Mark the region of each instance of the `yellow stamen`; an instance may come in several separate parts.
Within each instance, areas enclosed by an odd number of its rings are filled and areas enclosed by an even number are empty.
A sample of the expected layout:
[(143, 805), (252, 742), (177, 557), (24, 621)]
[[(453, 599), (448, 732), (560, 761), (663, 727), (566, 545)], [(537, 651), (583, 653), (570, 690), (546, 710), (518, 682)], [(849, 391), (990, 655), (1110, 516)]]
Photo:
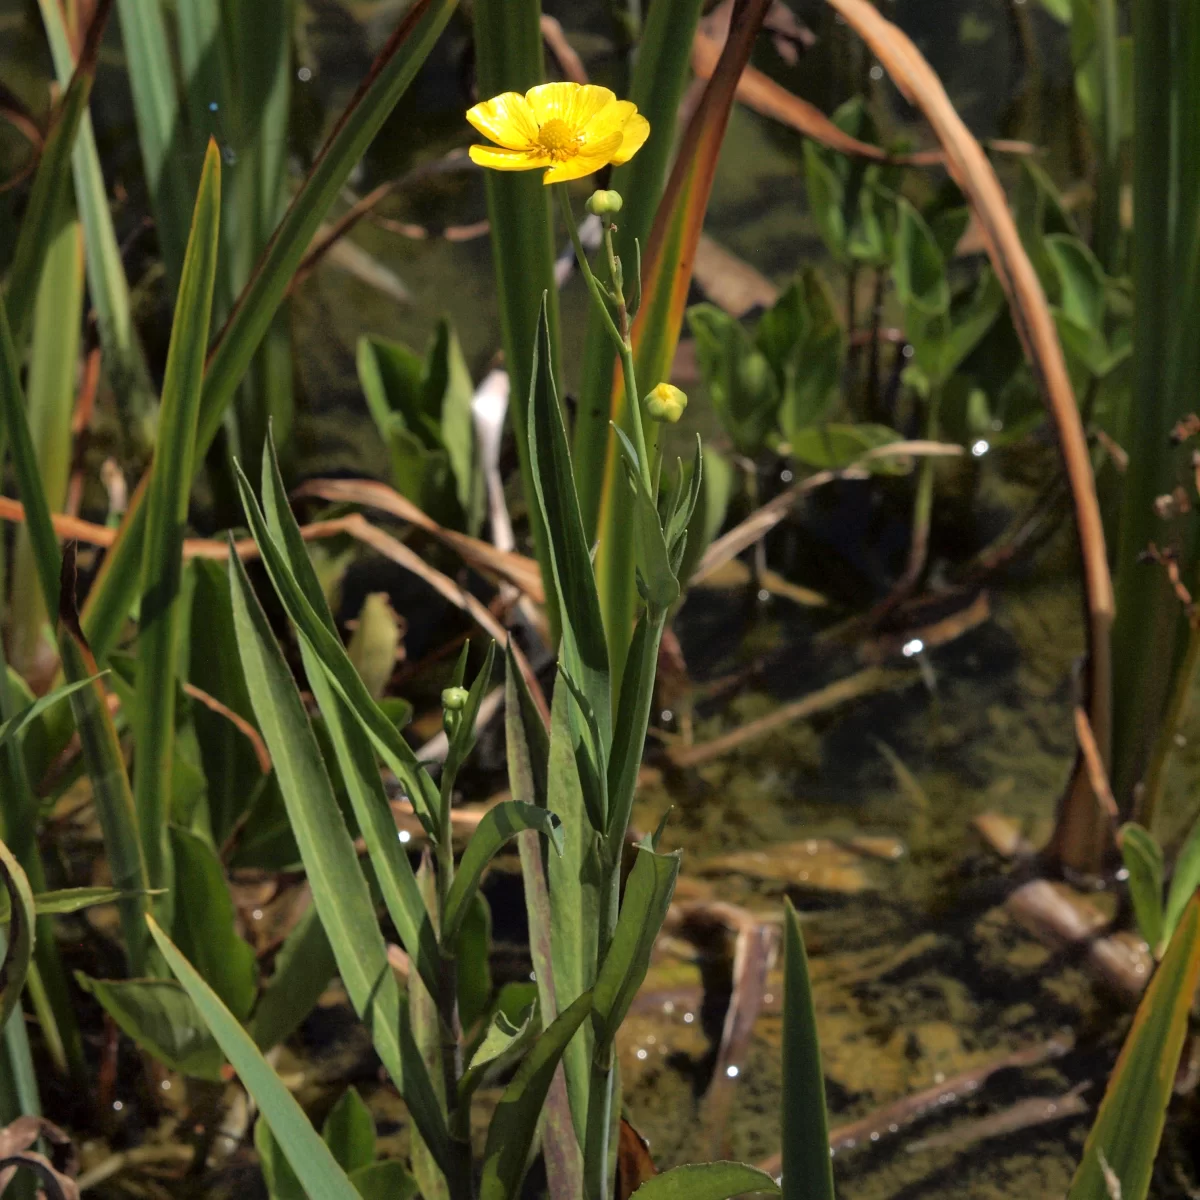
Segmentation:
[(574, 157), (578, 152), (579, 138), (566, 121), (553, 117), (539, 128), (538, 143), (553, 159), (558, 160)]

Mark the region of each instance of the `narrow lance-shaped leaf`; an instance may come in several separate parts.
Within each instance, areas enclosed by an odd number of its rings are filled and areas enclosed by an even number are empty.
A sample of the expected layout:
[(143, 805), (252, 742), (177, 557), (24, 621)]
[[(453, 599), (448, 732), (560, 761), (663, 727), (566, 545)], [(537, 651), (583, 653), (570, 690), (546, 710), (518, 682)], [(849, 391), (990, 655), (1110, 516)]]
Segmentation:
[(244, 1085), (257, 1104), (297, 1176), (310, 1195), (330, 1200), (358, 1200), (358, 1194), (283, 1082), (236, 1019), (151, 918), (147, 918), (151, 934), (171, 969), (195, 1004)]
[(1105, 1177), (1105, 1163), (1119, 1183), (1122, 1200), (1146, 1200), (1188, 1022), (1188, 1014), (1200, 975), (1200, 896), (1190, 902), (1165, 957), (1140, 1003), (1083, 1152), (1083, 1156), (1068, 1193), (1068, 1200), (1111, 1200), (1112, 1192)]
[(492, 807), (484, 815), (472, 836), (461, 859), (446, 903), (442, 926), (442, 942), (444, 947), (453, 947), (468, 907), (477, 890), (485, 868), (503, 845), (524, 830), (536, 830), (550, 840), (556, 854), (561, 856), (563, 849), (563, 836), (561, 824), (557, 816), (543, 808), (514, 801), (506, 801)]
[(95, 683), (101, 676), (95, 675), (57, 688), (45, 694), (0, 725), (0, 747), (19, 735), (26, 727), (50, 708), (83, 688)]
[(1177, 857), (1167, 901), (1162, 940), (1167, 943), (1172, 938), (1187, 905), (1200, 887), (1200, 818), (1198, 818)]
[(586, 991), (540, 1035), (501, 1097), (489, 1127), (480, 1190), (480, 1200), (509, 1200), (516, 1195), (527, 1161), (550, 1084), (564, 1051), (591, 1010), (592, 994)]
[(423, 1136), (436, 1153), (447, 1154), (448, 1134), (436, 1108), (423, 1103), (431, 1085), (418, 1059), (403, 1049), (405, 1040), (411, 1041), (406, 1013), (384, 946), (366, 884), (294, 680), (237, 555), (231, 554), (229, 567), (238, 641), (252, 703), (272, 758), (315, 901), (352, 1002), (368, 1028), (380, 1057), (411, 1109)]
[(60, 218), (70, 182), (71, 155), (79, 125), (87, 106), (95, 75), (100, 44), (113, 0), (100, 0), (94, 11), (78, 63), (42, 152), (13, 254), (5, 300), (14, 345), (22, 349), (34, 307), (34, 295), (56, 223)]
[(149, 884), (157, 888), (170, 884), (167, 825), (173, 777), (182, 548), (192, 476), (196, 429), (213, 294), (220, 224), (221, 157), (215, 142), (210, 142), (205, 157), (178, 294), (163, 387), (161, 417), (154, 469), (147, 496), (138, 649), (138, 680), (135, 731), (136, 766), (134, 796)]
[(833, 1200), (834, 1194), (823, 1071), (805, 948), (798, 919), (791, 902), (787, 900), (784, 931), (784, 989), (783, 1094), (781, 1108), (782, 1176), (783, 1195), (789, 1200)]
[[(411, 960), (436, 995), (439, 977), (437, 942), (406, 851), (399, 841), (392, 812), (385, 793), (371, 741), (344, 696), (338, 692), (308, 639), (302, 639), (301, 650), (306, 672), (333, 743), (343, 781), (370, 854), (386, 906)], [(287, 499), (272, 439), (268, 432), (262, 463), (263, 501), (270, 533), (283, 552), (297, 585), (318, 623), (337, 641), (333, 618)], [(433, 789), (422, 768), (416, 767), (416, 776), (428, 795)]]
[(594, 989), (594, 1021), (597, 1031), (597, 1054), (603, 1046), (610, 1046), (645, 976), (654, 944), (670, 904), (679, 870), (680, 861), (678, 853), (662, 855), (641, 847), (626, 885), (617, 925)]
[[(376, 59), (366, 79), (338, 121), (264, 251), (220, 334), (207, 363), (196, 444), (196, 462), (201, 461), (220, 427), (234, 393), (284, 297), (288, 285), (319, 226), (352, 171), (428, 55), (456, 6), (456, 0), (416, 0)], [(115, 642), (132, 603), (131, 571), (135, 580), (144, 532), (144, 485), (133, 496), (119, 539), (107, 556), (84, 611), (85, 628), (98, 658), (104, 659)]]

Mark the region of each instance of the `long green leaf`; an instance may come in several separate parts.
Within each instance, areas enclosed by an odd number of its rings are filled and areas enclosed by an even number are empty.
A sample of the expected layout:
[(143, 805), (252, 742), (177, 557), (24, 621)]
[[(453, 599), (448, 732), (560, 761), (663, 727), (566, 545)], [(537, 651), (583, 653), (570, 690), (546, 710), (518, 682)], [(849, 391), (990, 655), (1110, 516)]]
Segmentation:
[(1166, 954), (1143, 998), (1114, 1069), (1096, 1119), (1085, 1144), (1083, 1156), (1068, 1193), (1068, 1200), (1111, 1200), (1111, 1191), (1105, 1179), (1105, 1163), (1119, 1183), (1122, 1200), (1144, 1200), (1147, 1194), (1188, 1022), (1188, 1014), (1200, 975), (1200, 896), (1191, 901)]
[[(649, 139), (633, 159), (613, 170), (610, 186), (625, 199), (613, 246), (626, 266), (626, 278), (632, 278), (632, 264), (636, 262), (635, 243), (645, 248), (674, 145), (677, 116), (684, 89), (691, 79), (690, 51), (704, 0), (675, 0), (671, 3), (650, 6), (637, 50), (629, 97), (651, 124)], [(575, 422), (573, 443), (576, 477), (585, 530), (590, 542), (596, 535), (609, 434), (615, 355), (611, 339), (599, 312), (589, 311), (586, 341), (580, 373), (580, 401)]]
[(401, 1051), (408, 1030), (407, 1013), (390, 967), (365, 880), (294, 680), (236, 553), (230, 556), (231, 589), (239, 648), (254, 709), (272, 757), (293, 830), (304, 861), (313, 896), (352, 1002), (371, 1033), (372, 1041), (398, 1089), (406, 1099), (423, 1136), (436, 1152), (447, 1153), (448, 1135), (438, 1112), (422, 1102), (431, 1085), (419, 1061)]
[(0, 747), (17, 736), (44, 712), (81, 689), (95, 682), (100, 676), (93, 676), (57, 688), (34, 701), (12, 717), (0, 724)]
[[(337, 636), (314, 608), (304, 587), (293, 572), (284, 549), (274, 538), (245, 475), (239, 468), (238, 485), (248, 522), (273, 585), (286, 611), (339, 694), (370, 737), (377, 750), (404, 785), (418, 815), (431, 833), (436, 828), (437, 790), (400, 732), (371, 696)], [(272, 508), (278, 514), (278, 504)]]
[(594, 1013), (597, 1032), (597, 1054), (611, 1045), (649, 966), (650, 956), (672, 898), (680, 864), (679, 853), (661, 854), (639, 846), (636, 860), (627, 882), (615, 931), (597, 979), (594, 991)]
[[(376, 59), (369, 74), (338, 121), (264, 251), (211, 352), (205, 376), (195, 458), (200, 463), (223, 423), (225, 412), (257, 348), (270, 327), (289, 284), (322, 220), (337, 198), (348, 177), (429, 54), (456, 6), (456, 0), (416, 0)], [(97, 658), (103, 660), (112, 648), (131, 606), (134, 591), (130, 576), (140, 558), (144, 524), (141, 489), (133, 497), (120, 538), (107, 556), (100, 575), (88, 597), (83, 623)]]
[(782, 1175), (783, 1194), (789, 1200), (833, 1200), (834, 1194), (823, 1071), (804, 941), (796, 913), (789, 899), (786, 903), (784, 938), (783, 1094), (781, 1107)]
[(417, 1183), (401, 1163), (395, 1160), (386, 1160), (374, 1163), (351, 1174), (351, 1182), (363, 1200), (414, 1200), (419, 1191)]
[[(324, 719), (356, 818), (367, 845), (388, 912), (412, 961), (435, 996), (439, 985), (439, 957), (437, 940), (406, 851), (398, 839), (393, 814), (384, 789), (371, 741), (346, 699), (336, 688), (309, 639), (302, 639), (301, 650), (307, 676)], [(287, 499), (272, 440), (268, 432), (262, 463), (263, 506), (271, 536), (283, 552), (296, 584), (317, 619), (338, 645), (333, 617)], [(426, 774), (417, 766), (415, 776), (429, 795), (434, 789)]]
[(9, 923), (0, 971), (0, 1029), (4, 1029), (18, 1005), (32, 959), (35, 935), (35, 912), (33, 896), (26, 874), (7, 846), (0, 841), (0, 878), (9, 899)]
[[(130, 426), (138, 440), (145, 439), (149, 431), (145, 427), (158, 401), (133, 320), (130, 291), (114, 226), (90, 114), (83, 113), (72, 158), (76, 202), (84, 231), (89, 299), (95, 311), (104, 360), (104, 367), (122, 410), (130, 417)], [(68, 86), (76, 63), (59, 0), (37, 0), (60, 86)]]
[(540, 1035), (501, 1097), (489, 1127), (480, 1190), (480, 1200), (510, 1200), (517, 1195), (549, 1087), (564, 1051), (591, 1010), (592, 995), (586, 991)]
[[(68, 197), (64, 197), (63, 209), (54, 229), (36, 294), (27, 383), (27, 412), (40, 473), (50, 506), (58, 512), (65, 506), (72, 454), (72, 419), (82, 326), (83, 268), (79, 223), (75, 219)], [(8, 634), (12, 660), (18, 671), (29, 675), (28, 667), (36, 667), (49, 615), (36, 581), (33, 551), (27, 530), (23, 526), (17, 530)]]
[(561, 663), (591, 704), (605, 750), (611, 738), (611, 690), (608, 652), (596, 581), (578, 503), (571, 460), (553, 377), (547, 310), (544, 302), (534, 354), (528, 415), (530, 460), (537, 502), (548, 533), (549, 554), (562, 625)]
[(220, 222), (221, 157), (215, 142), (210, 142), (205, 156), (176, 304), (165, 375), (156, 462), (147, 493), (138, 647), (138, 676), (135, 733), (136, 764), (134, 796), (149, 884), (156, 888), (170, 886), (167, 828), (174, 764), (176, 680), (181, 609), (182, 547), (193, 469), (196, 429), (215, 278)]
[(484, 815), (466, 847), (447, 898), (442, 925), (442, 942), (444, 947), (453, 947), (468, 909), (477, 891), (485, 869), (505, 843), (525, 830), (535, 830), (545, 836), (560, 857), (563, 850), (563, 836), (561, 823), (555, 814), (535, 805), (506, 801), (492, 807)]
[(736, 1162), (715, 1162), (675, 1167), (644, 1182), (633, 1195), (641, 1200), (728, 1200), (751, 1193), (770, 1195), (780, 1195), (780, 1188), (771, 1176), (756, 1168)]
[(78, 887), (37, 893), (33, 898), (38, 916), (65, 915), (75, 913), (87, 908), (119, 902), (127, 898), (126, 894), (118, 889), (103, 887)]
[(71, 154), (80, 122), (86, 110), (95, 75), (100, 44), (112, 0), (101, 0), (95, 10), (78, 63), (42, 152), (13, 254), (5, 300), (14, 345), (21, 350), (34, 310), (34, 297), (54, 232), (61, 217), (70, 182)]
[(1121, 853), (1129, 875), (1129, 890), (1139, 931), (1150, 947), (1157, 947), (1162, 939), (1164, 927), (1163, 902), (1163, 888), (1164, 866), (1162, 850), (1155, 839), (1139, 825), (1128, 823), (1121, 828), (1119, 838)]
[(299, 1105), (241, 1025), (160, 928), (148, 917), (150, 932), (171, 969), (195, 1004), (244, 1085), (256, 1102), (293, 1169), (309, 1194), (331, 1200), (358, 1200), (358, 1194), (326, 1144), (312, 1127)]

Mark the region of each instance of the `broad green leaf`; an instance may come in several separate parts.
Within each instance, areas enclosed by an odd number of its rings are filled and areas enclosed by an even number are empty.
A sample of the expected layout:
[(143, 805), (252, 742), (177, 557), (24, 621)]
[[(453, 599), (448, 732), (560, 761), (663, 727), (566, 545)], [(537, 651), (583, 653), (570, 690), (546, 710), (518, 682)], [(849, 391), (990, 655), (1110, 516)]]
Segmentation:
[(96, 682), (101, 676), (97, 675), (64, 685), (47, 693), (30, 704), (0, 725), (0, 746), (4, 745), (10, 740), (18, 736), (45, 711), (65, 699)]
[(477, 890), (461, 925), (457, 945), (456, 989), (460, 1023), (464, 1031), (470, 1035), (487, 1011), (492, 998), (493, 984), (490, 966), (490, 957), (492, 946), (492, 917), (490, 907), (481, 890)]
[(670, 904), (679, 870), (680, 861), (678, 853), (662, 855), (639, 847), (634, 865), (626, 884), (619, 917), (608, 951), (599, 973), (594, 991), (594, 1023), (596, 1027), (598, 1048), (610, 1046), (646, 973), (655, 941)]
[[(839, 470), (856, 463), (867, 451), (903, 440), (900, 434), (884, 426), (866, 424), (856, 425), (831, 424), (799, 432), (790, 446), (792, 457), (812, 468)], [(867, 464), (869, 468), (884, 473), (892, 473), (897, 469), (890, 460), (883, 459)]]
[(17, 1009), (32, 959), (35, 937), (35, 919), (34, 899), (26, 874), (8, 847), (0, 840), (0, 876), (9, 901), (9, 920), (0, 968), (0, 1031), (6, 1028), (10, 1017)]
[(480, 1185), (480, 1200), (511, 1200), (517, 1193), (551, 1082), (564, 1051), (592, 1009), (592, 994), (585, 991), (538, 1037), (501, 1097), (489, 1126)]
[(353, 632), (347, 647), (347, 654), (372, 698), (377, 701), (382, 698), (396, 665), (397, 655), (401, 645), (402, 631), (401, 620), (393, 609), (386, 592), (370, 592), (366, 597), (356, 617)]
[[(366, 725), (328, 670), (310, 638), (303, 637), (300, 645), (306, 673), (325, 721), (354, 814), (367, 845), (387, 909), (414, 964), (436, 995), (439, 976), (437, 943), (406, 852), (399, 840)], [(294, 605), (305, 608), (309, 628), (322, 638), (327, 652), (345, 682), (356, 681), (359, 711), (369, 710), (377, 729), (385, 723), (392, 741), (402, 747), (409, 769), (410, 796), (418, 786), (427, 797), (436, 790), (395, 726), (370, 697), (337, 639), (333, 619), (287, 499), (270, 435), (264, 446), (262, 473), (264, 503), (271, 547), (281, 547), (279, 570), (289, 572)]]
[(354, 1172), (350, 1175), (350, 1181), (363, 1200), (417, 1200), (419, 1188), (416, 1181), (399, 1160), (378, 1161)]
[(460, 861), (443, 911), (441, 940), (443, 947), (453, 947), (470, 904), (479, 886), (484, 870), (504, 844), (524, 830), (535, 829), (549, 840), (557, 855), (562, 856), (564, 841), (561, 822), (555, 814), (537, 806), (514, 801), (505, 801), (490, 808), (484, 815), (468, 843)]
[(1163, 960), (1142, 999), (1110, 1079), (1066, 1200), (1112, 1200), (1100, 1154), (1120, 1185), (1122, 1200), (1146, 1200), (1155, 1160), (1188, 1023), (1188, 1015), (1200, 975), (1200, 897), (1191, 899)]
[[(378, 57), (366, 82), (334, 124), (329, 137), (263, 253), (215, 345), (205, 375), (195, 457), (200, 463), (224, 422), (226, 411), (256, 350), (272, 324), (292, 278), (319, 227), (354, 168), (431, 51), (456, 6), (456, 0), (415, 0)], [(145, 520), (140, 491), (133, 496), (121, 536), (107, 556), (84, 611), (84, 627), (97, 658), (104, 659), (116, 641), (135, 594)]]
[(55, 231), (62, 217), (71, 182), (71, 157), (76, 137), (94, 82), (100, 46), (110, 7), (104, 3), (95, 7), (78, 62), (55, 116), (38, 161), (9, 267), (5, 303), (13, 344), (19, 351), (24, 349), (29, 322), (34, 315), (36, 291)]
[(407, 1031), (407, 1015), (375, 916), (368, 889), (295, 682), (237, 555), (231, 555), (229, 566), (238, 644), (252, 703), (272, 759), (320, 916), (351, 1000), (367, 1026), (380, 1057), (409, 1106), (422, 1135), (443, 1154), (449, 1140), (439, 1115), (424, 1102), (430, 1085), (421, 1066), (401, 1050)]
[(254, 949), (237, 934), (235, 910), (220, 861), (211, 846), (189, 831), (172, 826), (169, 834), (177, 899), (173, 907), (174, 941), (205, 981), (240, 1022), (246, 1022), (257, 996), (257, 971)]
[(102, 887), (79, 887), (39, 893), (33, 897), (38, 916), (65, 915), (75, 913), (87, 908), (118, 902), (129, 898), (127, 894), (118, 889)]
[(787, 1200), (833, 1200), (834, 1194), (824, 1082), (816, 1020), (803, 937), (795, 911), (789, 899), (786, 903), (784, 938), (784, 986), (783, 1093), (781, 1107), (781, 1136), (783, 1163), (783, 1193)]
[(376, 1132), (374, 1118), (356, 1089), (352, 1085), (343, 1093), (326, 1118), (322, 1130), (322, 1136), (340, 1167), (349, 1174), (369, 1166), (375, 1159)]
[(188, 1076), (212, 1082), (220, 1082), (224, 1056), (197, 1006), (179, 983), (169, 979), (141, 979), (105, 981), (90, 978), (77, 972), (75, 977), (80, 987), (96, 999), (121, 1030), (139, 1046), (168, 1067)]
[(147, 917), (152, 937), (172, 970), (183, 986), (268, 1123), (294, 1172), (308, 1193), (326, 1200), (357, 1200), (357, 1193), (325, 1144), (310, 1124), (299, 1105), (241, 1025), (151, 918)]
[(526, 1012), (524, 1021), (518, 1025), (511, 1022), (505, 1013), (498, 1011), (494, 1014), (484, 1037), (459, 1082), (458, 1091), (458, 1104), (468, 1103), (475, 1090), (487, 1079), (495, 1076), (517, 1060), (537, 1034), (539, 1029), (535, 1008), (531, 1006)]
[[(596, 837), (587, 811), (570, 726), (571, 698), (567, 686), (554, 688), (548, 762), (546, 802), (561, 819), (564, 838), (563, 855), (544, 855), (549, 893), (552, 936), (550, 944), (557, 1012), (561, 1012), (594, 984), (603, 882), (596, 846)], [(572, 1114), (579, 1144), (583, 1145), (588, 1101), (592, 1040), (590, 1025), (585, 1027), (569, 1046), (563, 1060)]]
[(1071, 25), (1072, 9), (1072, 0), (1040, 0), (1042, 7), (1057, 21), (1061, 24), (1067, 26)]
[(1095, 256), (1081, 239), (1067, 234), (1053, 234), (1045, 238), (1045, 246), (1058, 274), (1061, 291), (1061, 308), (1076, 323), (1101, 333), (1106, 307), (1106, 281), (1104, 272)]
[(1128, 823), (1121, 827), (1118, 838), (1123, 859), (1129, 875), (1129, 890), (1139, 931), (1149, 946), (1153, 948), (1159, 945), (1164, 932), (1163, 899), (1164, 866), (1162, 850), (1155, 839), (1140, 825)]
[(535, 351), (528, 412), (530, 461), (537, 502), (549, 537), (549, 553), (562, 626), (561, 661), (590, 702), (605, 746), (611, 736), (611, 686), (607, 644), (592, 562), (579, 508), (570, 455), (553, 376), (547, 310), (544, 302)]
[(1200, 818), (1198, 818), (1177, 856), (1168, 895), (1161, 939), (1162, 949), (1171, 940), (1187, 905), (1200, 887)]
[(640, 1200), (727, 1200), (749, 1194), (780, 1195), (780, 1187), (770, 1175), (754, 1167), (734, 1162), (714, 1162), (675, 1167), (646, 1181), (632, 1194)]
[(316, 908), (311, 905), (289, 933), (276, 957), (274, 970), (259, 999), (247, 1028), (259, 1048), (265, 1052), (286, 1039), (312, 1010), (336, 973), (337, 964)]
[(842, 182), (817, 146), (810, 141), (805, 141), (803, 150), (804, 154), (808, 209), (827, 248), (836, 260), (841, 261), (846, 258), (846, 233), (843, 209), (844, 198)]
[[(138, 653), (137, 703), (134, 721), (136, 758), (134, 797), (149, 885), (157, 889), (170, 886), (167, 830), (175, 751), (176, 670), (182, 609), (182, 545), (194, 468), (193, 458), (216, 269), (220, 221), (221, 156), (215, 142), (208, 143), (175, 308), (163, 390), (158, 442), (146, 500), (146, 531), (143, 547)], [(171, 913), (173, 896), (164, 901), (164, 914)]]
[(267, 1121), (260, 1116), (255, 1122), (253, 1139), (269, 1200), (310, 1200), (290, 1164), (281, 1147), (274, 1137)]
[(902, 199), (898, 205), (899, 219), (893, 267), (893, 276), (898, 296), (905, 306), (927, 316), (945, 313), (949, 309), (950, 293), (943, 256), (929, 227), (913, 206)]

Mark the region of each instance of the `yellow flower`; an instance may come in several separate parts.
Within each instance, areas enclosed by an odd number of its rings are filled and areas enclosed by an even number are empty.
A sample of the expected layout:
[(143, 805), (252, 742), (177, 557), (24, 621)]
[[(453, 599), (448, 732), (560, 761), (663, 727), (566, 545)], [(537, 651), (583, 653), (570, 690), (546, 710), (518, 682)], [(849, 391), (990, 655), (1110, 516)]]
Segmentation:
[(523, 96), (511, 91), (475, 105), (467, 114), (468, 121), (497, 146), (471, 145), (470, 158), (477, 164), (499, 170), (516, 171), (545, 168), (544, 185), (588, 176), (606, 165), (626, 163), (641, 147), (649, 134), (649, 123), (632, 102), (617, 100), (614, 92), (602, 86), (554, 83), (534, 87)]

